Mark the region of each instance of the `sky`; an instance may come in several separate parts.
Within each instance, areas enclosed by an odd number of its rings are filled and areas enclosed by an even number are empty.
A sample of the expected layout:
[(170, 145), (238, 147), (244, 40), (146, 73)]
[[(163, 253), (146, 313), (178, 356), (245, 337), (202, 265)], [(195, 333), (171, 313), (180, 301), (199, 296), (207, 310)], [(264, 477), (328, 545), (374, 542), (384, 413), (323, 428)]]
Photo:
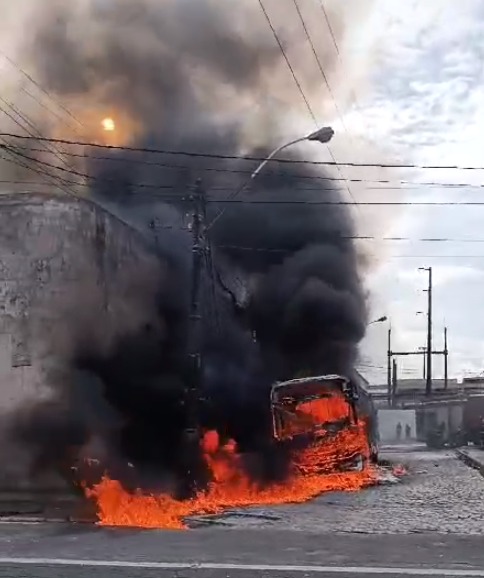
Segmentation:
[[(339, 161), (472, 166), (484, 166), (481, 149), (484, 144), (484, 56), (484, 2), (480, 0), (316, 0), (298, 0), (318, 52), (334, 50), (334, 59), (324, 58), (330, 64), (326, 72), (332, 92), (321, 82), (320, 92), (303, 75), (309, 71), (296, 67), (301, 83), (318, 115), (318, 121), (333, 125), (337, 133), (329, 149), (319, 153), (318, 159)], [(484, 206), (395, 206), (359, 207), (353, 210), (359, 234), (378, 237), (361, 245), (368, 262), (365, 272), (371, 320), (386, 315), (391, 320), (395, 349), (414, 350), (425, 345), (426, 319), (420, 312), (426, 310), (426, 274), (418, 268), (432, 266), (434, 278), (434, 340), (436, 349), (441, 347), (444, 324), (449, 327), (450, 372), (453, 377), (484, 372), (484, 309), (481, 305), (484, 285)], [(340, 168), (333, 176), (392, 181), (391, 185), (348, 183), (348, 200), (398, 202), (468, 202), (484, 200), (484, 171), (370, 169)], [(386, 381), (386, 324), (370, 325), (361, 349), (361, 370), (375, 383)], [(266, 7), (284, 43), (288, 19), (297, 33), (300, 25), (291, 0), (265, 0)], [(1, 46), (10, 48), (20, 36), (19, 7), (32, 5), (32, 0), (20, 0), (4, 17), (0, 30), (10, 36)], [(289, 137), (314, 128), (303, 106), (286, 123)], [(401, 377), (420, 376), (423, 360), (407, 358), (400, 367)], [(401, 179), (415, 183), (473, 183), (475, 188), (400, 184)], [(327, 11), (338, 42), (333, 45), (327, 23), (318, 4), (322, 1)], [(406, 237), (413, 241), (382, 241), (380, 237)], [(448, 242), (418, 242), (422, 238), (447, 238)], [(441, 358), (434, 361), (436, 376), (442, 373)], [(321, 73), (314, 62), (313, 80)], [(307, 61), (314, 57), (306, 45)], [(280, 10), (285, 5), (290, 18)], [(268, 78), (268, 97), (272, 96)], [(267, 25), (261, 16), (260, 26)]]
[[(481, 150), (484, 144), (484, 66), (484, 2), (477, 0), (415, 0), (402, 2), (397, 0), (377, 0), (373, 5), (371, 18), (366, 29), (373, 51), (367, 85), (358, 99), (358, 111), (348, 110), (345, 114), (345, 124), (373, 143), (384, 143), (385, 152), (393, 161), (417, 165), (434, 165), (484, 166)], [(426, 344), (426, 316), (418, 313), (426, 310), (427, 273), (418, 271), (419, 267), (432, 267), (434, 280), (434, 345), (441, 350), (444, 324), (449, 328), (449, 372), (456, 377), (484, 372), (484, 310), (482, 306), (484, 282), (484, 206), (407, 206), (398, 208), (387, 221), (383, 235), (413, 238), (451, 238), (453, 242), (374, 242), (379, 261), (367, 277), (373, 319), (386, 314), (391, 321), (394, 338), (394, 349), (414, 350)], [(451, 202), (484, 201), (483, 190), (477, 188), (458, 188), (402, 185), (400, 190), (383, 190), (376, 193), (387, 200), (418, 202)], [(384, 383), (386, 379), (386, 340), (387, 324), (370, 325), (362, 349), (361, 368), (372, 381)], [(415, 170), (410, 171), (392, 170), (392, 178), (418, 182), (467, 183), (477, 185), (484, 183), (484, 171), (446, 170)], [(410, 357), (400, 364), (401, 378), (422, 375), (422, 359)], [(442, 375), (441, 358), (434, 360), (436, 376)], [(366, 233), (360, 219), (359, 232)]]

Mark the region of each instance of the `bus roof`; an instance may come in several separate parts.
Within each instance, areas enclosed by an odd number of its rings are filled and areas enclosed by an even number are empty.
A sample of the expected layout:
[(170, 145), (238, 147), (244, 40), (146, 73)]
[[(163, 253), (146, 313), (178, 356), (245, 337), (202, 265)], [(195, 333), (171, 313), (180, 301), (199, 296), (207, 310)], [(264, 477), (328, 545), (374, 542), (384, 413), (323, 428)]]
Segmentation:
[(334, 386), (340, 386), (340, 387), (348, 382), (347, 378), (340, 375), (332, 374), (328, 375), (314, 376), (295, 379), (282, 382), (278, 382), (273, 385), (271, 391), (271, 398), (273, 401), (278, 398), (280, 394), (295, 395), (299, 396), (303, 395), (316, 395), (321, 392), (321, 386), (329, 385)]

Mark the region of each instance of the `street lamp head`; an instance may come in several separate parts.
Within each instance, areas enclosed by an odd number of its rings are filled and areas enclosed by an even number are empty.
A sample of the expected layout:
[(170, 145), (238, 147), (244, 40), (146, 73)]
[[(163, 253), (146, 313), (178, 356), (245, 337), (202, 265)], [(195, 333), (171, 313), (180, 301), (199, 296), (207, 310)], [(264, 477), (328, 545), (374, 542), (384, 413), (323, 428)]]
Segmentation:
[(334, 134), (334, 130), (330, 127), (323, 127), (306, 136), (306, 140), (313, 141), (317, 141), (323, 144), (327, 143), (333, 138)]
[(387, 316), (383, 316), (379, 318), (368, 323), (368, 325), (371, 325), (377, 323), (382, 323), (388, 320), (388, 318)]

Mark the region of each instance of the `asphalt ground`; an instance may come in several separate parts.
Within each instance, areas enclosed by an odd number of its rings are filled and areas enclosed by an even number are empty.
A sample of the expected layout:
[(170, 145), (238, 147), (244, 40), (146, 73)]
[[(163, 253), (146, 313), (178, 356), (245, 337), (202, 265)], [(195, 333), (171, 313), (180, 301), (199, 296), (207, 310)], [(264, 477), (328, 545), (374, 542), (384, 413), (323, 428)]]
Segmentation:
[(87, 526), (45, 524), (31, 525), (7, 524), (0, 526), (0, 576), (22, 577), (27, 576), (70, 576), (78, 578), (86, 576), (166, 576), (203, 578), (208, 577), (260, 575), (264, 576), (361, 575), (424, 575), (452, 576), (467, 575), (484, 576), (484, 555), (481, 537), (446, 535), (353, 535), (323, 534), (286, 530), (244, 530), (211, 528), (190, 532), (146, 531), (95, 528)]

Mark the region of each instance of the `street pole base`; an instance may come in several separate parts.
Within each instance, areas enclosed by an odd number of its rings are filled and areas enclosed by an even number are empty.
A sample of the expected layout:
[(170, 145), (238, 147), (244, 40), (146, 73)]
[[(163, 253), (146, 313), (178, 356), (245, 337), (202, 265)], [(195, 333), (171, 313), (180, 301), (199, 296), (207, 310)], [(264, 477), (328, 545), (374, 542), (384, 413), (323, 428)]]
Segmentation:
[(196, 428), (186, 428), (183, 434), (181, 449), (181, 458), (179, 476), (179, 480), (177, 496), (179, 500), (184, 500), (192, 498), (198, 493), (206, 488), (210, 478), (208, 468), (201, 449), (201, 438), (200, 431)]

